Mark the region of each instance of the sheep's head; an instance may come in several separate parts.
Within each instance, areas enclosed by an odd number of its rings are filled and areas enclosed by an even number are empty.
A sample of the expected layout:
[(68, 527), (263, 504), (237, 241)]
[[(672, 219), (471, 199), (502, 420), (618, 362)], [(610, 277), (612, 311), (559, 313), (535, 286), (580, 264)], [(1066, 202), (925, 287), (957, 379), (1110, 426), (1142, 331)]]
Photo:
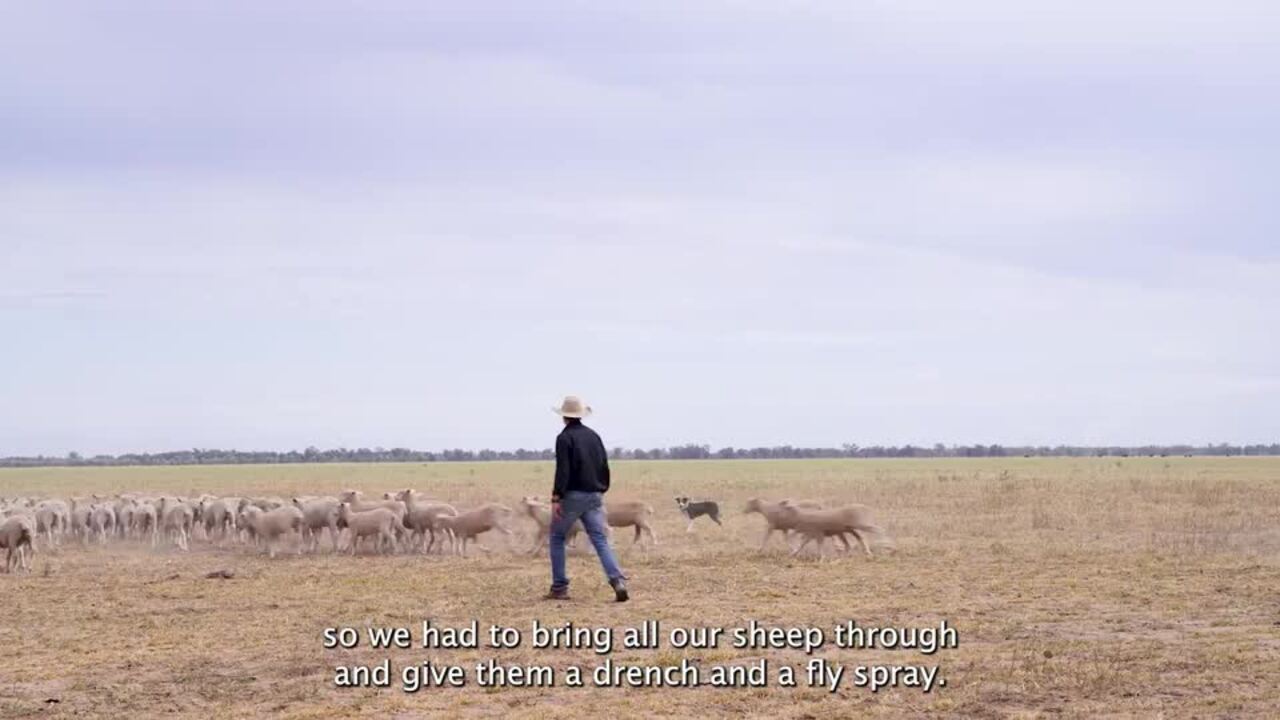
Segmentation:
[(237, 523), (242, 524), (249, 522), (254, 518), (262, 514), (262, 510), (256, 506), (250, 505), (245, 505), (240, 511), (237, 516)]
[(747, 500), (743, 512), (746, 513), (758, 513), (762, 512), (762, 508), (760, 499), (754, 497)]

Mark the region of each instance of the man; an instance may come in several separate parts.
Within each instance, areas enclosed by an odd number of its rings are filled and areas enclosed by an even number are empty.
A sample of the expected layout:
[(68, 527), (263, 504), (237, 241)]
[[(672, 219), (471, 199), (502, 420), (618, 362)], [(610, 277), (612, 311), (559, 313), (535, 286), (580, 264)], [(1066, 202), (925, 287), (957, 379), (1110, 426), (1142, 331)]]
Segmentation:
[(549, 542), (553, 585), (545, 598), (560, 600), (569, 599), (565, 552), (566, 533), (580, 520), (597, 554), (618, 602), (625, 602), (628, 598), (625, 578), (615, 559), (608, 540), (606, 515), (603, 506), (603, 494), (609, 490), (610, 474), (605, 447), (599, 435), (583, 424), (581, 419), (591, 414), (591, 408), (574, 396), (567, 396), (559, 408), (552, 409), (564, 419), (564, 428), (556, 440), (556, 469), (552, 497), (552, 519)]

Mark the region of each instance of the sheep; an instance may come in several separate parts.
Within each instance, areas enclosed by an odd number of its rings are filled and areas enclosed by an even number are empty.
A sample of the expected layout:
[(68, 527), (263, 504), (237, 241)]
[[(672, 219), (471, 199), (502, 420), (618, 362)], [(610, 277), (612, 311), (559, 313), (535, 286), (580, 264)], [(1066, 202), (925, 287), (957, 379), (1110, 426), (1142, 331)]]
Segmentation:
[(17, 557), (17, 564), (20, 570), (31, 571), (30, 560), (35, 553), (34, 539), (37, 533), (35, 522), (31, 515), (21, 514), (16, 514), (0, 523), (0, 548), (7, 548), (5, 568), (6, 573), (13, 572), (15, 553)]
[(149, 536), (152, 547), (157, 547), (159, 539), (160, 524), (158, 520), (158, 512), (156, 506), (150, 500), (137, 502), (132, 517), (133, 525), (131, 529), (139, 539), (145, 539)]
[(203, 535), (205, 540), (210, 540), (209, 534), (205, 524), (204, 511), (207, 505), (218, 498), (207, 494), (203, 494), (197, 497), (189, 497), (180, 500), (192, 509), (192, 521), (191, 536), (194, 538), (198, 532)]
[(157, 508), (157, 518), (160, 531), (165, 535), (172, 535), (176, 546), (183, 551), (189, 551), (189, 540), (194, 520), (194, 512), (188, 504), (174, 498), (162, 497)]
[(251, 499), (251, 503), (266, 512), (291, 504), (278, 497), (264, 497)]
[[(404, 503), (406, 511), (402, 522), (403, 526), (419, 536), (421, 552), (428, 553), (435, 546), (437, 529), (447, 537), (451, 537), (450, 532), (440, 524), (439, 518), (446, 516), (455, 516), (459, 513), (453, 506), (446, 503), (422, 502), (415, 490), (407, 489), (395, 494), (395, 499)], [(429, 533), (430, 541), (426, 541)]]
[[(303, 526), (303, 511), (291, 504), (268, 511), (264, 511), (256, 505), (247, 505), (238, 515), (236, 524), (251, 530), (256, 541), (265, 541), (269, 557), (274, 559), (276, 552), (276, 544), (280, 537), (288, 533), (296, 531), (300, 532)], [(302, 545), (300, 537), (296, 552), (302, 555)]]
[(851, 534), (858, 540), (867, 556), (873, 555), (866, 540), (866, 535), (872, 535), (881, 539), (884, 535), (883, 530), (872, 523), (869, 508), (863, 505), (855, 504), (828, 510), (804, 510), (789, 501), (783, 501), (778, 507), (796, 531), (804, 536), (804, 540), (791, 552), (792, 556), (796, 555), (812, 540), (817, 539), (819, 556), (823, 556), (823, 544), (826, 536), (836, 535), (848, 546), (848, 541), (843, 537), (847, 533)]
[(363, 512), (377, 508), (385, 508), (395, 513), (398, 517), (402, 518), (406, 508), (404, 503), (397, 499), (387, 499), (372, 501), (361, 500), (362, 493), (357, 490), (345, 490), (338, 495), (339, 501), (350, 504), (352, 512)]
[(640, 543), (643, 550), (645, 546), (642, 540), (642, 533), (647, 533), (652, 545), (657, 545), (656, 535), (648, 521), (648, 516), (655, 512), (652, 506), (639, 501), (622, 501), (605, 503), (605, 508), (607, 524), (612, 528), (635, 527), (635, 532), (632, 544)]
[(88, 528), (90, 536), (96, 536), (98, 543), (102, 545), (106, 544), (108, 536), (114, 534), (116, 517), (114, 509), (110, 504), (102, 503), (95, 503), (90, 507), (89, 524)]
[(355, 490), (345, 490), (338, 495), (339, 501), (351, 504), (353, 512), (363, 512), (377, 508), (384, 508), (396, 513), (398, 520), (394, 528), (397, 541), (404, 537), (408, 531), (403, 522), (406, 511), (406, 507), (403, 502), (393, 499), (388, 499), (369, 501), (363, 500), (361, 491)]
[(117, 535), (122, 538), (127, 536), (131, 530), (133, 525), (133, 520), (132, 516), (135, 504), (136, 495), (129, 493), (121, 493), (117, 497), (113, 504), (113, 509), (115, 513), (115, 530)]
[[(552, 511), (550, 505), (533, 496), (527, 496), (521, 499), (521, 505), (529, 517), (534, 520), (537, 527), (537, 535), (530, 554), (536, 554), (548, 545), (552, 519)], [(576, 523), (566, 531), (566, 540), (571, 542), (576, 538), (582, 527)]]
[(512, 532), (504, 523), (511, 515), (513, 510), (501, 504), (491, 503), (452, 517), (447, 516), (439, 518), (440, 524), (449, 530), (461, 543), (455, 543), (455, 552), (465, 557), (467, 542), (481, 534), (490, 530), (497, 530), (503, 533), (510, 539)]
[(234, 508), (239, 504), (239, 498), (210, 498), (201, 500), (200, 511), (206, 538), (212, 541), (216, 529), (220, 541), (224, 541), (236, 528), (236, 516)]
[(822, 505), (813, 501), (794, 501), (785, 500), (778, 502), (771, 502), (754, 497), (747, 500), (743, 513), (759, 513), (766, 520), (767, 528), (760, 547), (762, 552), (766, 547), (774, 531), (781, 531), (790, 549), (790, 534), (794, 529), (793, 516), (783, 511), (781, 504), (786, 503), (802, 510), (820, 510)]
[(350, 555), (356, 555), (361, 540), (366, 537), (376, 536), (377, 540), (377, 551), (382, 552), (384, 545), (390, 546), (394, 552), (395, 542), (395, 529), (402, 521), (401, 517), (388, 508), (378, 507), (358, 512), (353, 510), (350, 502), (339, 503), (337, 523), (338, 527), (349, 529), (351, 536), (349, 541)]
[[(648, 516), (654, 512), (652, 506), (638, 501), (624, 501), (616, 503), (605, 503), (606, 524), (611, 528), (635, 527), (633, 544), (640, 543), (643, 549), (643, 536), (646, 532), (653, 544), (657, 544), (656, 537), (652, 528), (648, 522)], [(522, 498), (521, 505), (538, 526), (538, 534), (530, 554), (535, 554), (547, 546), (552, 518), (549, 504), (536, 497), (528, 496)], [(575, 541), (582, 526), (576, 522), (566, 533), (566, 539), (571, 543)]]
[(123, 497), (114, 504), (115, 516), (115, 530), (117, 535), (122, 538), (127, 536), (133, 526), (133, 519), (137, 509), (136, 505), (132, 498), (125, 498)]
[(338, 550), (339, 527), (337, 523), (338, 501), (332, 498), (309, 498), (294, 497), (291, 503), (301, 511), (303, 516), (302, 529), (303, 541), (309, 539), (310, 551), (314, 553), (318, 550), (320, 535), (326, 528), (329, 530), (333, 552)]
[(84, 502), (78, 498), (71, 499), (70, 523), (70, 527), (72, 534), (80, 539), (82, 544), (88, 543), (90, 528), (90, 518), (92, 511), (92, 505)]
[(58, 544), (59, 539), (69, 522), (69, 508), (62, 500), (44, 500), (35, 506), (33, 515), (36, 522), (37, 535), (43, 535), (50, 549)]

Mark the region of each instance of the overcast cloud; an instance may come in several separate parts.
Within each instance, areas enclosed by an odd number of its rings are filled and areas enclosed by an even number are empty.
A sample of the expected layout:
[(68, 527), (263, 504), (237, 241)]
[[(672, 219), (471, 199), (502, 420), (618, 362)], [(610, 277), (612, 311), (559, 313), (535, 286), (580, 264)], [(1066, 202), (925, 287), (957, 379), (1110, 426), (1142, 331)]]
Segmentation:
[(0, 455), (222, 447), (549, 447), (557, 425), (548, 408), (567, 392), (584, 394), (609, 445), (736, 444), (1275, 442), (1280, 436), (1280, 210), (1280, 6), (1273, 2), (802, 2), (616, 3), (219, 2), (0, 3)]

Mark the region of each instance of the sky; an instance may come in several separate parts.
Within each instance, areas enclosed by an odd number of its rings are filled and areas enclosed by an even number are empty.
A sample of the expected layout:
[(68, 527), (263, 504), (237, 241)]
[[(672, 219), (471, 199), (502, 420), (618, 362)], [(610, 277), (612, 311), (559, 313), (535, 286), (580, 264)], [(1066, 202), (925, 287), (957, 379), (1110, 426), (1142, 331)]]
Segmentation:
[(1280, 5), (1270, 1), (668, 2), (53, 2), (0, 2), (0, 455), (322, 447), (549, 448), (559, 423), (549, 408), (573, 392), (596, 408), (592, 423), (611, 446), (1001, 443), (1277, 442), (1280, 431)]

